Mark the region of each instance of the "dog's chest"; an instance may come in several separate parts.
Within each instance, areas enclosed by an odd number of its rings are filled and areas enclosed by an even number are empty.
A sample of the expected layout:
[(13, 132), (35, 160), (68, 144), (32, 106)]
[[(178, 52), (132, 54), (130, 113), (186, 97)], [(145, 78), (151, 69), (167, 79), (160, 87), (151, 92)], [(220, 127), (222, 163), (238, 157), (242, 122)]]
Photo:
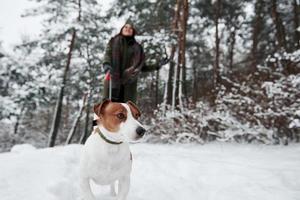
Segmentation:
[(125, 148), (121, 146), (115, 146), (115, 147), (104, 149), (106, 150), (97, 156), (100, 156), (91, 163), (93, 163), (91, 167), (92, 169), (93, 179), (96, 183), (101, 184), (107, 184), (127, 174), (130, 174), (131, 168), (130, 151)]

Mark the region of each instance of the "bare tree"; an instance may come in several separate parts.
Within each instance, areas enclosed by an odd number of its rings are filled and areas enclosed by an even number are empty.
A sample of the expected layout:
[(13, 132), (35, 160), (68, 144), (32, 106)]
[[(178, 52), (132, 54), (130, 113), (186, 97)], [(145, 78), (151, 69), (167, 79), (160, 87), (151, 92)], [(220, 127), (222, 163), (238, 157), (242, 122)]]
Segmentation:
[(219, 64), (220, 60), (220, 46), (219, 27), (219, 22), (221, 11), (221, 0), (216, 0), (214, 3), (214, 11), (215, 15), (214, 19), (215, 31), (215, 55), (214, 66), (214, 70), (213, 87), (215, 91), (215, 98), (217, 94), (217, 90), (220, 79), (220, 68)]
[(70, 66), (73, 48), (74, 48), (74, 44), (76, 36), (76, 32), (75, 28), (73, 29), (72, 38), (70, 43), (69, 50), (67, 60), (67, 62), (64, 70), (63, 79), (58, 98), (55, 109), (54, 120), (53, 120), (51, 129), (49, 137), (48, 147), (53, 147), (55, 144), (55, 142), (57, 134), (61, 119), (62, 108), (62, 104), (64, 95), (64, 90), (67, 80), (67, 76)]
[[(182, 98), (183, 94), (182, 92), (183, 88), (183, 84), (185, 80), (185, 56), (186, 38), (186, 34), (188, 14), (188, 0), (177, 0), (175, 7), (175, 13), (172, 24), (172, 30), (173, 34), (177, 37), (177, 45), (173, 44), (171, 48), (171, 53), (170, 57), (171, 61), (170, 64), (168, 82), (166, 86), (167, 88), (166, 95), (167, 93), (167, 103), (171, 103), (173, 111), (178, 104), (180, 104), (182, 108)], [(177, 62), (175, 65), (174, 60), (176, 49), (178, 49), (177, 54)]]
[(257, 52), (258, 50), (259, 36), (262, 26), (262, 22), (263, 14), (262, 16), (263, 4), (263, 0), (257, 0), (255, 3), (255, 15), (252, 27), (252, 39), (251, 58), (251, 71), (253, 71), (254, 72), (258, 63), (258, 57), (257, 59), (258, 54)]
[(71, 143), (71, 141), (75, 133), (77, 127), (80, 121), (81, 116), (83, 111), (86, 106), (86, 101), (88, 94), (84, 94), (82, 101), (82, 105), (81, 103), (80, 108), (76, 117), (73, 124), (71, 129), (70, 130), (66, 141), (66, 145)]
[[(64, 89), (67, 81), (67, 77), (69, 70), (71, 62), (72, 54), (74, 47), (75, 40), (76, 36), (76, 29), (74, 28), (72, 28), (72, 37), (70, 42), (66, 65), (64, 71), (62, 83), (58, 97), (57, 103), (56, 104), (54, 117), (49, 137), (48, 146), (49, 147), (53, 147), (55, 144), (56, 137), (58, 132), (59, 125), (60, 125), (62, 110), (62, 106), (64, 94)], [(77, 21), (80, 21), (81, 17), (81, 0), (78, 0), (78, 14)]]
[(284, 48), (286, 51), (287, 44), (286, 46), (286, 42), (285, 29), (281, 18), (280, 15), (277, 10), (277, 0), (272, 0), (272, 4), (271, 13), (273, 21), (275, 25), (276, 33), (276, 37), (278, 44), (278, 48), (280, 49)]
[(293, 4), (294, 18), (294, 37), (295, 49), (296, 49), (300, 48), (300, 34), (299, 30), (297, 30), (299, 27), (299, 15), (300, 5), (298, 5), (297, 0), (293, 0)]
[(178, 41), (178, 47), (179, 45), (178, 54), (178, 67), (177, 67), (179, 78), (178, 76), (179, 81), (178, 86), (178, 98), (180, 107), (182, 110), (183, 106), (182, 100), (183, 98), (183, 88), (185, 87), (186, 77), (186, 61), (185, 56), (186, 52), (185, 47), (186, 49), (186, 32), (187, 28), (188, 12), (188, 0), (183, 0), (181, 8), (179, 24)]

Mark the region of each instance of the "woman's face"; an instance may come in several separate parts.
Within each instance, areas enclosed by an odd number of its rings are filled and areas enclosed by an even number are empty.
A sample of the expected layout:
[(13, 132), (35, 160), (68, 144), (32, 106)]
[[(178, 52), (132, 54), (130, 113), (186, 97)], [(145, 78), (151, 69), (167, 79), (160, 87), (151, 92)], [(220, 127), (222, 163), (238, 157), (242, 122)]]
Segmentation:
[(131, 25), (129, 24), (125, 24), (123, 28), (122, 29), (122, 35), (125, 36), (133, 36), (133, 29)]

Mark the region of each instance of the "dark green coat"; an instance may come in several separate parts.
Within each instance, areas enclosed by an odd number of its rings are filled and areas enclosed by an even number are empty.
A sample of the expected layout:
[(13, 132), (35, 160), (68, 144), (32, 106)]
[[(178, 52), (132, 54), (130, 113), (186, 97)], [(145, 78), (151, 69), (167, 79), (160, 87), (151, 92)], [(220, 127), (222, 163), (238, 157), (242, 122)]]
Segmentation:
[[(134, 39), (134, 37), (127, 38), (119, 34), (112, 38), (110, 40), (106, 48), (103, 64), (109, 64), (112, 69), (111, 73), (112, 81), (112, 100), (122, 102), (126, 102), (129, 100), (136, 103), (137, 95), (137, 86), (138, 76), (141, 71), (148, 71), (155, 68), (156, 70), (157, 66), (145, 66), (145, 57), (142, 46)], [(108, 98), (109, 90), (109, 81), (104, 79), (104, 98)], [(137, 73), (133, 75), (128, 76), (123, 72), (130, 67), (133, 67)]]

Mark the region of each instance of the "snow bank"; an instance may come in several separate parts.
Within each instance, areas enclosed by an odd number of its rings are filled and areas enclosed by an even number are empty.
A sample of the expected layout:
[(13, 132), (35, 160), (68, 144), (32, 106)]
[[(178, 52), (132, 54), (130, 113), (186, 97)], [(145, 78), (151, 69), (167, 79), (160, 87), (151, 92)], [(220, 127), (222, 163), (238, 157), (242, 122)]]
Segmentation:
[[(278, 146), (263, 146), (213, 143), (202, 146), (190, 145), (167, 145), (137, 144), (131, 145), (133, 156), (133, 168), (131, 186), (128, 200), (196, 200), (200, 199), (211, 200), (286, 200), (294, 200), (299, 199), (300, 193), (300, 146), (292, 145), (286, 147)], [(72, 145), (47, 149), (36, 149), (27, 145), (13, 147), (13, 152), (0, 154), (0, 194), (1, 200), (79, 200), (78, 173), (78, 167), (81, 145)], [(113, 200), (109, 195), (109, 187), (92, 186), (98, 200)]]

